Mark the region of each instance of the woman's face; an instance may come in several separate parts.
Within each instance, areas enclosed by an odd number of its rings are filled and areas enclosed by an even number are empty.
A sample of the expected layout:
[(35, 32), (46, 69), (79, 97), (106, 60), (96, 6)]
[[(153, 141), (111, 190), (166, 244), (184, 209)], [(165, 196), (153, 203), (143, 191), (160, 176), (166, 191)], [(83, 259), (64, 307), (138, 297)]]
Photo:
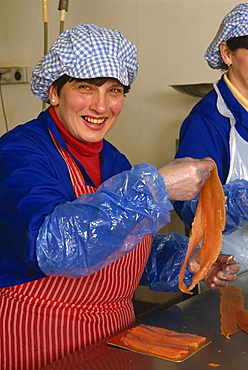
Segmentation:
[(58, 96), (56, 87), (52, 85), (50, 89), (50, 101), (53, 100), (52, 104), (60, 121), (71, 135), (80, 141), (89, 144), (101, 141), (114, 125), (123, 107), (124, 99), (124, 90), (123, 85), (116, 79), (110, 78), (101, 86), (97, 86), (93, 84), (74, 80), (66, 82), (60, 90), (60, 96)]

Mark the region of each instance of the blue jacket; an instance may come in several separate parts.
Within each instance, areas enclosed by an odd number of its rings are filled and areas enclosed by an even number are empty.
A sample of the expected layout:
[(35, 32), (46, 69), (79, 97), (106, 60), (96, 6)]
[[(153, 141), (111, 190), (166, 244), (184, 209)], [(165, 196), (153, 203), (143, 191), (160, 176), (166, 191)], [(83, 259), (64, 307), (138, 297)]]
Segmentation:
[[(179, 158), (187, 156), (200, 159), (207, 157), (211, 157), (217, 164), (219, 174), (222, 184), (225, 183), (229, 170), (230, 163), (229, 142), (230, 124), (229, 119), (221, 115), (216, 108), (217, 95), (214, 89), (213, 89), (195, 105), (189, 115), (184, 121), (180, 130), (179, 143), (179, 147), (177, 152), (175, 158)], [(218, 83), (218, 87), (223, 98), (227, 106), (234, 116), (236, 120), (235, 128), (244, 140), (248, 141), (248, 113), (233, 95), (225, 83), (222, 77)]]
[[(220, 114), (216, 106), (217, 99), (217, 95), (214, 88), (194, 106), (189, 115), (184, 121), (180, 129), (179, 146), (175, 158), (179, 158), (187, 156), (200, 159), (207, 157), (211, 157), (216, 162), (220, 179), (223, 185), (225, 183), (229, 172), (230, 162), (229, 140), (230, 130), (230, 122), (228, 118)], [(224, 192), (227, 197), (226, 206), (227, 217), (225, 233), (230, 233), (241, 227), (247, 222), (248, 216), (247, 196), (248, 188), (248, 182), (243, 179), (239, 179), (224, 185)], [(248, 142), (248, 113), (233, 95), (227, 86), (222, 75), (218, 83), (218, 87), (223, 98), (228, 108), (232, 113), (236, 121), (235, 128), (243, 139)], [(193, 220), (197, 204), (197, 197), (195, 200), (186, 202), (175, 202), (174, 207), (178, 215), (185, 223), (189, 229)]]

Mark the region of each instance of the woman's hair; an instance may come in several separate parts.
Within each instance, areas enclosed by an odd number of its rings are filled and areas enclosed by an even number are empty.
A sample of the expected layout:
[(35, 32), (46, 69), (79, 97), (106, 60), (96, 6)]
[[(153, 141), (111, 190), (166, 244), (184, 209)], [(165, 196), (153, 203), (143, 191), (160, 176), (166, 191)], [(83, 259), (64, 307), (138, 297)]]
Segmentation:
[[(79, 79), (71, 77), (65, 74), (63, 75), (53, 82), (53, 85), (57, 87), (57, 92), (59, 97), (60, 96), (60, 92), (65, 83), (70, 82), (74, 81), (72, 80), (76, 80), (79, 82), (85, 82), (93, 84), (97, 86), (101, 86), (110, 78), (108, 77), (101, 77), (86, 79)], [(124, 86), (123, 84), (124, 91), (124, 95), (129, 92), (130, 88), (130, 84), (129, 86)]]
[[(248, 35), (244, 35), (246, 36), (235, 37), (229, 38), (226, 42), (227, 45), (230, 50), (233, 51), (237, 50), (239, 48), (243, 48), (248, 49)], [(228, 66), (223, 62), (221, 69), (226, 70), (228, 69)]]

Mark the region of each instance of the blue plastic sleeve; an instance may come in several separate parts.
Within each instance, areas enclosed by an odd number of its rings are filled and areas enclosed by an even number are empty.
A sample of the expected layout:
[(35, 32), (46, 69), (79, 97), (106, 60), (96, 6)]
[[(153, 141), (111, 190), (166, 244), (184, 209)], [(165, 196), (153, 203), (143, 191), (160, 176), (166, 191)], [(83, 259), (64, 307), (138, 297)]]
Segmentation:
[(227, 235), (237, 230), (242, 227), (247, 223), (248, 219), (248, 181), (242, 179), (238, 179), (224, 185), (224, 193), (227, 198), (225, 203), (226, 211), (226, 225), (225, 229), (223, 233)]
[(83, 195), (74, 201), (58, 205), (51, 214), (47, 216), (39, 232), (36, 245), (37, 260), (42, 271), (47, 275), (61, 275), (75, 278), (91, 274), (107, 266), (133, 249), (141, 240), (142, 236), (155, 233), (170, 221), (170, 212), (173, 208), (169, 200), (163, 179), (158, 173), (156, 168), (146, 163), (134, 166), (130, 171), (122, 172), (106, 181), (97, 189), (96, 193)]
[[(152, 249), (139, 285), (148, 286), (150, 290), (165, 292), (169, 291), (172, 292), (179, 292), (178, 283), (178, 277), (182, 263), (186, 255), (189, 239), (184, 235), (177, 233), (172, 233), (168, 234), (155, 234), (153, 237)], [(193, 274), (186, 268), (184, 282), (188, 286), (192, 283)]]
[[(228, 235), (242, 227), (247, 223), (248, 219), (248, 181), (241, 179), (237, 179), (227, 184), (223, 185), (224, 193), (226, 197), (225, 207), (226, 211), (226, 225), (223, 234)], [(198, 196), (193, 200), (180, 203), (181, 210), (178, 213), (181, 218), (187, 227), (190, 229), (194, 218), (198, 201)]]

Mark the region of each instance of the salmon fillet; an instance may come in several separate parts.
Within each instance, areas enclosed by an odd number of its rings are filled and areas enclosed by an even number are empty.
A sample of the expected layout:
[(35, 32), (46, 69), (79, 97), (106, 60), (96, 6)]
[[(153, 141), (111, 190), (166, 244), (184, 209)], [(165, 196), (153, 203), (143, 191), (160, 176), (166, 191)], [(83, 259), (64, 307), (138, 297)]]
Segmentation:
[(130, 349), (136, 350), (144, 353), (173, 360), (179, 360), (188, 355), (191, 348), (197, 349), (200, 345), (206, 341), (206, 338), (197, 335), (186, 333), (180, 333), (173, 331), (161, 328), (154, 327), (142, 324), (128, 330), (127, 334), (121, 337), (120, 340), (125, 346), (125, 348)]
[(141, 325), (132, 329), (131, 333), (136, 336), (140, 337), (140, 338), (154, 341), (159, 342), (163, 342), (167, 344), (179, 345), (180, 346), (185, 349), (187, 349), (191, 347), (189, 345), (184, 343), (184, 341), (179, 338), (174, 338), (160, 333), (147, 326), (143, 325)]
[(131, 333), (128, 334), (128, 335), (122, 338), (121, 339), (122, 342), (131, 349), (133, 349), (144, 352), (148, 354), (155, 355), (161, 357), (165, 357), (169, 359), (176, 360), (178, 360), (182, 358), (187, 355), (188, 355), (189, 351), (188, 349), (180, 348), (173, 346), (167, 345), (166, 343), (150, 340), (136, 336)]
[[(229, 286), (220, 288), (220, 303), (221, 325), (221, 334), (230, 340), (230, 336), (238, 331), (237, 328), (238, 315), (237, 312), (244, 309), (244, 298), (242, 292), (240, 288), (233, 286)], [(242, 313), (238, 316), (240, 317), (240, 324), (241, 320)]]
[(241, 330), (246, 331), (244, 332), (248, 333), (248, 310), (242, 309), (238, 309), (237, 312), (237, 320), (238, 326), (239, 326)]
[(206, 341), (206, 338), (204, 337), (193, 334), (185, 333), (181, 333), (162, 328), (158, 327), (149, 326), (142, 324), (133, 328), (132, 329), (132, 333), (144, 337), (153, 339), (156, 338), (166, 340), (167, 343), (172, 343), (179, 344), (194, 348), (198, 348), (200, 344), (201, 344)]
[[(185, 259), (182, 264), (179, 276), (179, 289), (185, 293), (192, 294), (191, 290), (195, 287), (197, 283), (205, 277), (210, 267), (216, 260), (221, 250), (222, 238), (222, 232), (225, 227), (225, 198), (222, 185), (219, 178), (216, 164), (214, 162), (214, 167), (209, 178), (205, 182), (200, 191), (198, 203), (194, 220), (192, 224), (192, 230)], [(200, 254), (200, 270), (194, 275), (191, 286), (187, 288), (183, 280), (184, 278), (185, 270), (189, 259), (192, 252), (200, 242), (201, 240), (202, 242)], [(213, 160), (210, 158), (206, 158), (202, 160)]]

